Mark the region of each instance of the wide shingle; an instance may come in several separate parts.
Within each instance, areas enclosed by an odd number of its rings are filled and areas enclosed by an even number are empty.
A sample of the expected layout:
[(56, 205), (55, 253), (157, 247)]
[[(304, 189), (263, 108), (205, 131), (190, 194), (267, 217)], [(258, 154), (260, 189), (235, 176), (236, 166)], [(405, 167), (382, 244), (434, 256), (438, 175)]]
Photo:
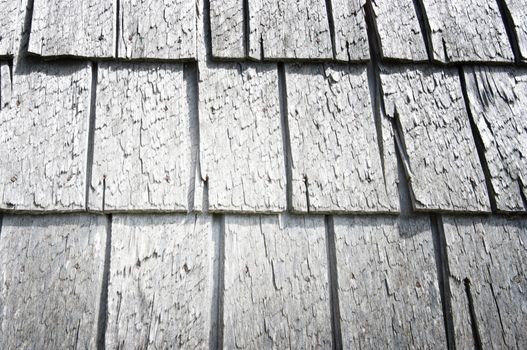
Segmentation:
[(0, 284), (2, 288), (0, 294), (0, 316), (2, 347), (6, 349), (37, 348), (41, 349), (64, 348), (96, 348), (97, 343), (101, 293), (105, 261), (106, 233), (106, 219), (100, 216), (71, 215), (67, 216), (4, 216), (0, 244)]
[(414, 210), (429, 210), (473, 212), (490, 212), (490, 205), (483, 172), (476, 149), (476, 145), (471, 131), (469, 119), (463, 99), (460, 80), (456, 70), (427, 67), (417, 68), (383, 68), (381, 76), (386, 117), (393, 118), (397, 131), (398, 145), (409, 182)]
[(309, 345), (315, 348), (331, 348), (332, 341), (326, 244), (324, 221), (322, 217), (307, 217), (247, 216), (226, 216), (225, 221), (225, 277), (223, 330), (224, 346), (229, 349), (300, 348)]
[(286, 65), (287, 84), (288, 120), (291, 144), (292, 192), (292, 209), (296, 211), (333, 212), (394, 212), (398, 210), (398, 194), (396, 185), (397, 167), (394, 151), (393, 137), (387, 137), (387, 144), (383, 145), (383, 136), (393, 132), (388, 121), (375, 121), (368, 84), (368, 76), (366, 67), (310, 65)]
[(146, 348), (163, 348), (175, 345), (179, 348), (208, 348), (212, 295), (212, 269), (213, 259), (211, 218), (192, 215), (133, 215), (114, 215), (112, 225), (111, 258), (108, 298), (108, 320), (106, 338), (106, 349), (135, 348), (140, 345)]
[(145, 63), (123, 64), (104, 63), (100, 65), (98, 74), (92, 177), (89, 196), (90, 209), (99, 210), (187, 210), (192, 170), (192, 161), (191, 118), (196, 116), (190, 113), (188, 83), (185, 79), (183, 65), (179, 64), (149, 64)]
[(495, 201), (497, 209), (501, 211), (527, 211), (527, 70), (511, 68), (466, 67), (465, 72), (467, 94), (472, 116), (481, 139), (492, 190), (491, 194)]
[[(443, 221), (446, 246), (448, 257), (450, 291), (456, 344), (457, 348), (474, 348), (474, 339), (479, 338), (482, 348), (508, 348), (523, 349), (527, 347), (527, 337), (525, 331), (527, 327), (527, 248), (525, 244), (527, 240), (527, 221), (523, 219), (515, 219), (496, 217), (482, 219), (473, 217), (445, 217)], [(478, 331), (477, 335), (472, 334), (474, 329)]]

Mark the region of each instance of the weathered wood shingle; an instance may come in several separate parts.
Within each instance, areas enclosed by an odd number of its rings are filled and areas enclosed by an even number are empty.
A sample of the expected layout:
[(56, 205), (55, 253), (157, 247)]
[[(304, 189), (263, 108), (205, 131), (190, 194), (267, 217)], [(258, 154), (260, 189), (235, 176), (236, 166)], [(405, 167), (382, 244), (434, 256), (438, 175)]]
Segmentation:
[(209, 0), (210, 4), (210, 30), (212, 50), (212, 55), (217, 58), (238, 59), (245, 58), (246, 53), (245, 34), (245, 27), (247, 24), (244, 17), (244, 10), (243, 6), (244, 0)]
[(117, 64), (105, 63), (100, 65), (98, 75), (93, 164), (92, 177), (89, 197), (90, 209), (103, 210), (186, 210), (191, 179), (192, 163), (191, 117), (187, 83), (184, 78), (183, 64)]
[(70, 56), (93, 57), (114, 57), (115, 45), (115, 28), (116, 24), (114, 4), (113, 0), (85, 0), (81, 1), (59, 0), (34, 0), (29, 48), (29, 52), (44, 56)]
[(481, 348), (495, 348), (525, 349), (527, 345), (527, 336), (525, 330), (527, 326), (527, 257), (527, 220), (495, 217), (483, 219), (472, 217), (445, 217), (443, 221), (450, 274), (448, 277), (450, 285), (455, 336), (456, 348), (473, 348), (476, 338), (481, 344)]
[[(213, 211), (246, 211), (273, 212), (285, 210), (286, 204), (286, 195), (285, 172), (278, 87), (278, 76), (276, 64), (218, 64), (200, 67), (199, 96), (199, 109), (201, 177), (208, 183), (208, 199), (209, 209)], [(203, 199), (197, 198), (195, 203), (201, 203)]]
[(430, 29), (433, 59), (442, 62), (477, 61), (489, 62), (510, 62), (514, 60), (514, 56), (499, 9), (497, 0), (421, 0)]
[(394, 148), (393, 137), (380, 149), (382, 134), (391, 133), (390, 125), (378, 125), (380, 133), (378, 134), (371, 101), (366, 67), (310, 65), (287, 65), (287, 100), (292, 159), (292, 209), (296, 211), (343, 212), (394, 212), (398, 210), (398, 194), (396, 184), (397, 168), (395, 154), (387, 151)]
[(469, 212), (487, 212), (491, 209), (483, 172), (476, 149), (476, 145), (471, 131), (469, 119), (463, 99), (460, 80), (456, 70), (425, 67), (417, 68), (383, 68), (381, 76), (386, 117), (393, 119), (397, 131), (398, 145), (403, 161), (411, 190), (413, 205), (416, 210), (464, 211)]
[(26, 13), (27, 0), (0, 0), (0, 13), (2, 17), (0, 21), (0, 57), (5, 56), (12, 56), (19, 51), (20, 37), (24, 27), (24, 20)]
[(512, 21), (513, 28), (511, 28), (515, 33), (519, 51), (521, 60), (527, 61), (527, 0), (500, 0), (506, 5), (506, 9)]
[(404, 219), (376, 216), (372, 217), (336, 218), (334, 224), (341, 325), (343, 344), (345, 349), (358, 348), (376, 349), (393, 348), (446, 348), (446, 339), (436, 266), (433, 240), (430, 220), (426, 217), (416, 217)]
[(89, 349), (96, 348), (97, 343), (100, 302), (105, 261), (106, 233), (106, 219), (101, 216), (71, 215), (67, 216), (6, 216), (3, 220), (0, 242), (0, 314), (2, 349), (20, 349), (33, 348), (37, 349), (76, 348)]
[(468, 98), (472, 116), (481, 139), (492, 189), (491, 194), (494, 198), (498, 211), (527, 211), (527, 70), (511, 68), (466, 67), (465, 72)]
[(317, 348), (331, 348), (332, 341), (326, 244), (324, 221), (322, 217), (304, 217), (250, 216), (226, 216), (225, 221), (225, 284), (223, 309), (224, 313), (224, 347), (228, 349), (273, 349), (310, 347)]
[[(13, 68), (12, 94), (10, 99), (2, 97), (3, 108), (0, 112), (0, 191), (1, 198), (0, 208), (22, 210), (53, 210), (57, 211), (80, 210), (85, 207), (85, 190), (86, 158), (90, 97), (91, 71), (89, 63), (51, 65), (22, 61), (18, 61)], [(2, 81), (11, 77), (5, 73), (1, 75)]]
[(108, 298), (108, 321), (106, 337), (106, 349), (130, 349), (139, 347), (160, 349), (169, 347), (199, 349), (208, 348), (211, 313), (212, 291), (212, 269), (213, 259), (211, 218), (181, 215), (115, 215), (113, 219), (112, 227), (111, 258)]
[(335, 36), (334, 40), (335, 44), (335, 59), (343, 61), (361, 61), (368, 60), (370, 55), (364, 7), (366, 2), (362, 0), (331, 0), (332, 8), (332, 15), (334, 24)]

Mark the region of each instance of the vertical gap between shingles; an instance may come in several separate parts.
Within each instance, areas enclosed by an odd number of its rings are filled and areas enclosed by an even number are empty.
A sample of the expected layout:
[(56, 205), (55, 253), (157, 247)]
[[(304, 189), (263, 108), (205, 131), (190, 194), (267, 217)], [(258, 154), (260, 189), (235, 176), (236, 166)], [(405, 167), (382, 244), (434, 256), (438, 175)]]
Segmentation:
[(482, 169), (484, 173), (486, 186), (490, 204), (493, 212), (497, 212), (497, 207), (496, 198), (489, 167), (485, 155), (485, 148), (482, 136), (478, 128), (471, 109), (468, 94), (468, 92), (465, 74), (465, 70), (463, 67), (459, 67), (459, 74), (466, 111), (468, 116), (473, 137), (475, 142), (476, 149)]
[(286, 197), (287, 209), (289, 212), (293, 210), (292, 197), (293, 197), (292, 190), (292, 159), (291, 142), (288, 115), (287, 83), (286, 79), (285, 64), (283, 63), (278, 63), (278, 69), (279, 97), (280, 105), (281, 125), (283, 146), (284, 160), (286, 183)]
[(448, 255), (445, 234), (441, 215), (437, 214), (431, 214), (430, 217), (432, 229), (434, 249), (441, 300), (442, 304), (443, 318), (448, 350), (456, 350), (454, 323), (452, 312), (451, 292), (449, 276), (450, 278), (450, 270), (448, 260)]
[(515, 57), (515, 62), (520, 63), (522, 59), (521, 51), (519, 45), (519, 40), (514, 23), (514, 20), (510, 11), (507, 5), (504, 0), (497, 0), (498, 5), (500, 12), (507, 34), (509, 41), (511, 45), (512, 51)]
[(213, 215), (212, 235), (212, 239), (215, 244), (213, 271), (213, 276), (212, 280), (213, 284), (213, 289), (211, 313), (211, 326), (209, 344), (209, 348), (213, 350), (218, 350), (223, 348), (223, 333), (224, 323), (223, 312), (224, 290), (224, 277), (225, 255), (225, 215)]
[(187, 209), (189, 212), (194, 210), (195, 204), (195, 195), (197, 176), (199, 173), (199, 180), (201, 181), (199, 151), (200, 143), (199, 118), (199, 88), (198, 83), (199, 75), (197, 63), (188, 63), (184, 65), (184, 78), (186, 82), (188, 105), (189, 103), (189, 130), (191, 147), (190, 154), (191, 163), (190, 166), (190, 174), (189, 185), (187, 195)]
[(87, 134), (86, 157), (85, 168), (86, 173), (85, 176), (85, 210), (89, 210), (89, 197), (92, 178), (92, 173), (94, 154), (94, 136), (95, 132), (96, 110), (97, 89), (98, 77), (98, 62), (92, 62), (91, 79), (90, 101), (89, 114), (87, 128), (88, 133)]
[(468, 277), (463, 280), (469, 311), (470, 320), (475, 350), (481, 350), (482, 348), (481, 337), (475, 309), (474, 301), (471, 289), (471, 282)]
[(244, 54), (246, 58), (249, 57), (250, 47), (250, 17), (249, 0), (243, 0), (243, 36)]
[(23, 31), (21, 37), (19, 45), (18, 54), (15, 59), (18, 61), (25, 59), (27, 55), (29, 45), (30, 33), (31, 33), (34, 3), (34, 0), (27, 0), (26, 10), (25, 15), (23, 27)]
[(371, 60), (376, 72), (378, 71), (379, 67), (382, 57), (382, 49), (380, 37), (378, 33), (372, 2), (374, 0), (367, 0), (364, 6), (365, 15), (367, 31), (369, 46), (370, 50)]
[(340, 306), (338, 291), (339, 293), (336, 247), (333, 216), (325, 216), (326, 242), (328, 265), (329, 288), (332, 336), (333, 350), (341, 350), (343, 347), (341, 327)]
[(330, 34), (331, 43), (332, 47), (332, 51), (333, 59), (336, 59), (336, 47), (335, 30), (334, 17), (333, 13), (332, 0), (326, 0), (326, 7), (327, 13), (328, 23)]
[(121, 33), (122, 28), (121, 27), (121, 15), (122, 17), (121, 9), (121, 5), (120, 0), (115, 0), (114, 7), (115, 5), (115, 31), (114, 36), (115, 34), (114, 43), (115, 47), (114, 48), (114, 58), (118, 58), (119, 56), (119, 40)]
[(203, 0), (203, 25), (204, 23), (203, 32), (203, 39), (205, 44), (206, 54), (206, 61), (208, 62), (212, 55), (213, 54), (212, 49), (212, 34), (210, 14), (210, 0)]
[(106, 241), (103, 272), (101, 291), (99, 303), (99, 308), (97, 332), (97, 349), (100, 350), (105, 349), (108, 308), (108, 291), (110, 267), (112, 236), (112, 224), (113, 220), (112, 215), (106, 215)]
[(422, 0), (413, 0), (414, 7), (421, 30), (427, 54), (429, 61), (434, 61), (433, 54), (432, 34), (426, 9)]

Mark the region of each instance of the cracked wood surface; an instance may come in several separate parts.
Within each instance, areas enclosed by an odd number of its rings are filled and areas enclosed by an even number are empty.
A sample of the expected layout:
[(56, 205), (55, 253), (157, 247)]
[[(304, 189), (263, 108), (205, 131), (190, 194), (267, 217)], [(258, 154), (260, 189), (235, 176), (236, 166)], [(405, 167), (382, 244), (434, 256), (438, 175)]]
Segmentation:
[(184, 78), (183, 65), (177, 64), (119, 64), (105, 63), (100, 65), (98, 75), (93, 167), (89, 201), (91, 210), (161, 210), (167, 211), (187, 209), (191, 178), (192, 143), (190, 125), (192, 116), (189, 109), (187, 83)]
[(256, 348), (265, 349), (300, 348), (304, 347), (323, 348), (331, 348), (332, 341), (328, 275), (328, 265), (326, 249), (326, 235), (323, 217), (259, 216), (226, 216), (225, 221), (225, 260), (224, 321), (224, 344), (225, 348), (252, 349)]
[(465, 72), (468, 98), (471, 112), (483, 144), (484, 152), (492, 189), (491, 194), (494, 198), (498, 210), (511, 212), (518, 211), (527, 211), (527, 69), (522, 69), (494, 67), (466, 67)]
[(12, 97), (11, 72), (10, 66), (8, 62), (0, 62), (0, 111), (8, 107), (10, 103)]
[(438, 282), (433, 240), (430, 219), (426, 217), (401, 218), (382, 216), (373, 217), (336, 217), (334, 223), (339, 296), (343, 343), (344, 348), (362, 348), (373, 349), (396, 348), (446, 348), (446, 340), (441, 300)]
[(114, 1), (108, 0), (85, 0), (81, 1), (59, 0), (34, 0), (33, 14), (30, 39), (28, 49), (30, 53), (45, 56), (75, 56), (105, 58), (114, 56), (115, 38), (115, 16)]
[[(201, 177), (208, 187), (208, 203), (210, 211), (278, 212), (286, 209), (286, 195), (285, 172), (278, 88), (278, 76), (276, 64), (214, 64), (200, 66), (199, 95), (199, 112)], [(196, 197), (196, 203), (200, 203), (202, 199)]]
[(469, 212), (489, 212), (491, 208), (486, 187), (484, 174), (479, 160), (470, 126), (469, 118), (464, 104), (460, 81), (456, 70), (427, 67), (418, 70), (414, 68), (382, 68), (381, 76), (386, 117), (392, 118), (398, 139), (398, 146), (410, 187), (414, 209), (419, 211), (426, 210)]
[(0, 13), (2, 17), (0, 21), (0, 57), (5, 56), (12, 56), (18, 52), (19, 48), (20, 40), (24, 25), (24, 18), (26, 14), (26, 10), (27, 0), (0, 0)]
[(420, 0), (426, 13), (425, 18), (430, 26), (433, 59), (442, 62), (479, 61), (496, 62), (511, 62), (515, 59), (512, 50), (499, 9), (497, 0)]
[(333, 21), (334, 21), (335, 39), (334, 37), (335, 47), (335, 59), (342, 61), (364, 61), (370, 58), (369, 46), (368, 39), (364, 8), (365, 4), (365, 0), (331, 0)]
[(145, 349), (178, 348), (207, 348), (209, 343), (212, 291), (212, 218), (190, 215), (114, 215), (112, 225), (111, 260), (108, 298), (108, 320), (106, 338), (106, 349), (130, 349), (141, 347)]
[(325, 0), (292, 1), (284, 0), (248, 0), (249, 12), (249, 57), (256, 59), (270, 59), (274, 60), (285, 59), (333, 59), (331, 38)]
[[(399, 202), (396, 184), (397, 178), (397, 166), (394, 152), (389, 153), (388, 149), (394, 149), (394, 143), (388, 138), (380, 151), (379, 147), (384, 140), (379, 141), (371, 101), (366, 67), (356, 67), (333, 65), (286, 65), (288, 112), (292, 159), (292, 209), (296, 211), (331, 212), (397, 212)], [(381, 134), (390, 134), (390, 125), (378, 125), (382, 130)]]
[(86, 148), (88, 132), (89, 102), (91, 72), (89, 63), (66, 63), (57, 66), (22, 60), (15, 62), (13, 69), (13, 80), (10, 84), (4, 83), (10, 76), (5, 74), (1, 74), (2, 86), (12, 85), (11, 99), (2, 97), (3, 108), (0, 112), (0, 135), (3, 135), (0, 144), (0, 208), (5, 210), (58, 211), (82, 210), (85, 206), (85, 196), (84, 192), (85, 176)]
[(212, 51), (212, 55), (217, 58), (238, 59), (245, 59), (245, 46), (244, 27), (246, 24), (244, 20), (243, 5), (244, 0), (209, 0), (210, 4), (210, 18)]
[(119, 14), (121, 26), (118, 41), (120, 57), (132, 59), (194, 59), (196, 55), (196, 6), (195, 1), (189, 0), (119, 0), (120, 8)]
[(410, 0), (372, 0), (373, 13), (375, 18), (376, 28), (380, 42), (381, 57), (387, 59), (415, 61), (424, 61), (428, 60), (428, 56), (423, 35), (414, 5), (414, 1)]
[(527, 61), (527, 0), (501, 0), (504, 2), (512, 20), (513, 29), (515, 32), (517, 37), (519, 52), (520, 50), (520, 60)]
[(67, 216), (4, 216), (0, 241), (0, 284), (2, 288), (0, 294), (0, 316), (2, 347), (8, 349), (96, 348), (97, 331), (103, 275), (106, 240), (106, 219), (100, 216), (78, 215)]
[[(456, 344), (457, 348), (474, 348), (473, 328), (477, 329), (482, 348), (503, 349), (525, 349), (527, 345), (527, 336), (525, 332), (527, 328), (527, 246), (527, 221), (523, 219), (515, 219), (503, 217), (480, 218), (472, 217), (452, 217), (448, 216), (443, 219), (450, 272), (449, 276)], [(469, 315), (473, 312), (473, 318)]]

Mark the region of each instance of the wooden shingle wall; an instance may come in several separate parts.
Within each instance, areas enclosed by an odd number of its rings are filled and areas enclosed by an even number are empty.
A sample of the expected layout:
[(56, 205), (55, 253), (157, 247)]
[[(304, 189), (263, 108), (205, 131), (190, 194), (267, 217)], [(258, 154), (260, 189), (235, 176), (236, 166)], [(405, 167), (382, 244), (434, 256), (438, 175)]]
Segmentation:
[(0, 325), (1, 348), (201, 348), (220, 349), (345, 348), (527, 348), (527, 284), (527, 28), (525, 0), (456, 1), (452, 0), (321, 0), (299, 1), (269, 0), (92, 0), (88, 1), (0, 0)]

